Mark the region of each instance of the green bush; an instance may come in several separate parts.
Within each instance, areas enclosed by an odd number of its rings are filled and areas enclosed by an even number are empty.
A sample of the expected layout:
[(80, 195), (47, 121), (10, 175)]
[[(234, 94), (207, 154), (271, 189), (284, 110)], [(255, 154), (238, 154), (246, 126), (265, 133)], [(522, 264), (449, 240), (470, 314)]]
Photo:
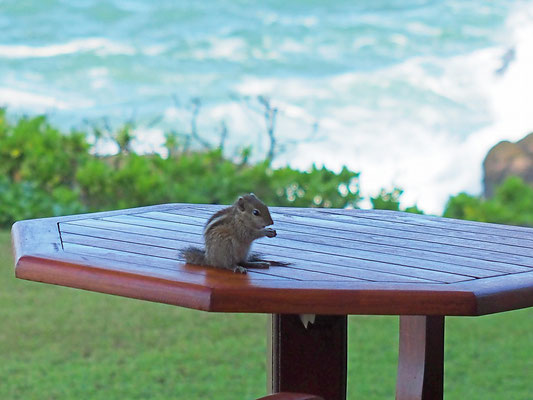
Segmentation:
[(75, 182), (75, 176), (78, 166), (84, 163), (89, 156), (89, 145), (84, 134), (77, 132), (71, 132), (67, 134), (63, 134), (51, 126), (43, 116), (30, 118), (26, 117), (19, 119), (15, 125), (11, 125), (7, 120), (4, 110), (0, 110), (0, 175), (5, 176), (12, 182), (32, 182), (44, 190), (49, 192), (60, 186), (73, 186)]
[(57, 187), (50, 191), (47, 191), (38, 186), (35, 182), (30, 181), (12, 182), (8, 180), (5, 176), (0, 176), (0, 226), (7, 226), (11, 224), (16, 220), (32, 218), (46, 217), (52, 215), (61, 215), (79, 213), (86, 211), (86, 207), (78, 200), (79, 194), (67, 187)]
[[(0, 226), (8, 226), (16, 220), (173, 202), (192, 203), (230, 204), (241, 193), (254, 192), (270, 206), (357, 208), (360, 199), (359, 188), (359, 174), (344, 167), (339, 173), (314, 166), (308, 172), (285, 167), (274, 169), (268, 160), (250, 163), (251, 148), (246, 148), (239, 154), (233, 157), (227, 155), (220, 148), (192, 152), (180, 142), (183, 135), (173, 132), (165, 134), (169, 157), (158, 154), (137, 155), (130, 146), (133, 136), (129, 125), (124, 126), (109, 136), (116, 142), (119, 152), (114, 155), (94, 155), (94, 147), (88, 142), (89, 133), (73, 131), (64, 133), (51, 126), (44, 116), (21, 118), (11, 124), (4, 110), (0, 109)], [(462, 193), (449, 199), (443, 216), (481, 221), (533, 226), (533, 188), (518, 178), (509, 178), (497, 190), (493, 198), (487, 199)], [(390, 191), (383, 190), (370, 199), (374, 209), (398, 210), (422, 213), (416, 206), (400, 208), (401, 189), (395, 188)], [(99, 131), (95, 136), (101, 139), (102, 135)]]
[(480, 196), (473, 196), (465, 193), (461, 193), (450, 198), (446, 206), (444, 213), (445, 217), (473, 220), (484, 222), (503, 223), (508, 224), (528, 226), (533, 226), (533, 188), (519, 177), (509, 177), (497, 188), (494, 196), (490, 199), (486, 199)]
[(7, 226), (16, 220), (119, 208), (124, 208), (171, 202), (228, 204), (234, 201), (238, 194), (254, 192), (270, 206), (329, 207), (356, 207), (360, 199), (358, 181), (359, 173), (344, 168), (338, 173), (314, 166), (308, 171), (300, 171), (287, 167), (273, 169), (267, 160), (252, 164), (248, 162), (251, 150), (247, 148), (237, 157), (228, 157), (220, 148), (200, 151), (186, 150), (173, 141), (168, 141), (170, 157), (163, 157), (158, 154), (137, 155), (129, 145), (133, 137), (129, 126), (122, 127), (112, 136), (120, 150), (118, 154), (109, 156), (94, 155), (86, 132), (61, 132), (50, 125), (45, 117), (24, 117), (12, 124), (7, 120), (5, 110), (0, 110), (0, 225)]
[(401, 209), (400, 206), (400, 199), (403, 193), (402, 189), (395, 187), (389, 192), (384, 189), (382, 189), (376, 197), (370, 197), (373, 209), (379, 209), (397, 211), (403, 211), (412, 213), (423, 214), (423, 211), (421, 210), (415, 205)]

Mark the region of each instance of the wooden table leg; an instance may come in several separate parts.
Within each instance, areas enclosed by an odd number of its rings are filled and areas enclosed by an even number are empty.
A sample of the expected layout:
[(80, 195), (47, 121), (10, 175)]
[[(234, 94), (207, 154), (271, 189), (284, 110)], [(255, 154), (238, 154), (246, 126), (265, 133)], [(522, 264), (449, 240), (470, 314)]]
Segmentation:
[(400, 316), (400, 337), (398, 370), (396, 390), (396, 400), (443, 400), (444, 360), (444, 316)]
[(269, 364), (270, 391), (274, 393), (282, 391), (291, 392), (302, 392), (321, 396), (326, 400), (346, 400), (347, 362), (347, 316), (316, 316), (316, 320), (306, 328), (298, 315), (272, 315), (271, 334), (269, 342), (271, 358)]

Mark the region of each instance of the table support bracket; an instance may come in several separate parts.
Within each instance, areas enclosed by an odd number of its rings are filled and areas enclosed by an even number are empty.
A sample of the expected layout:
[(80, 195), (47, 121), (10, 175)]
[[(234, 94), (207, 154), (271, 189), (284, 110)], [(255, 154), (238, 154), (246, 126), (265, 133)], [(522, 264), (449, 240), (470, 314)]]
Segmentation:
[(317, 315), (314, 323), (310, 324), (305, 328), (299, 315), (285, 314), (273, 314), (271, 320), (271, 333), (269, 337), (269, 385), (268, 390), (272, 393), (284, 391), (289, 392), (303, 392), (321, 396), (326, 400), (346, 400), (347, 357), (347, 316), (331, 316)]
[(400, 336), (398, 370), (396, 390), (396, 400), (443, 400), (444, 366), (444, 316), (400, 316)]

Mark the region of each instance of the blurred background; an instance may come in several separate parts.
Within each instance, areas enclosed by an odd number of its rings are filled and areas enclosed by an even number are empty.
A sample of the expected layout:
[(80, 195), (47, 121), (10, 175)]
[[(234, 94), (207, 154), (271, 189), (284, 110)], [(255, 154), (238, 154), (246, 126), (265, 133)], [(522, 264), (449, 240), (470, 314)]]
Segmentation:
[[(0, 399), (148, 398), (239, 399), (264, 395), (264, 316), (208, 315), (167, 306), (14, 281), (8, 229), (15, 220), (171, 202), (230, 203), (240, 193), (253, 191), (269, 205), (380, 208), (533, 227), (533, 55), (533, 1), (483, 0), (262, 1), (18, 0), (0, 0), (0, 250), (0, 370)], [(447, 397), (476, 399), (528, 399), (533, 363), (527, 356), (533, 337), (533, 312), (526, 310), (468, 321), (450, 318), (447, 330)], [(350, 385), (350, 395), (370, 399), (393, 398), (397, 349), (397, 319), (392, 317), (353, 317), (350, 326), (350, 376), (358, 376), (359, 386)], [(207, 327), (214, 335), (197, 338)]]
[[(241, 1), (162, 1), (154, 2), (117, 0), (49, 1), (3, 0), (0, 11), (0, 105), (7, 106), (10, 116), (47, 114), (51, 123), (62, 130), (77, 129), (89, 131), (96, 127), (113, 130), (129, 121), (135, 128), (134, 150), (166, 154), (164, 133), (170, 131), (189, 132), (193, 113), (198, 134), (208, 143), (218, 145), (222, 132), (227, 130), (226, 153), (251, 145), (255, 161), (265, 156), (269, 148), (264, 115), (265, 105), (257, 99), (263, 95), (277, 111), (274, 130), (283, 151), (278, 151), (273, 165), (307, 169), (314, 163), (338, 171), (344, 166), (361, 173), (362, 206), (370, 206), (369, 197), (378, 194), (381, 188), (401, 187), (404, 191), (402, 201), (430, 213), (441, 214), (450, 195), (463, 191), (473, 194), (482, 193), (482, 162), (489, 149), (501, 140), (517, 141), (533, 130), (533, 77), (533, 1), (490, 1), (337, 1), (334, 5), (321, 1), (265, 1), (258, 4)], [(103, 143), (96, 149), (102, 153), (115, 153), (118, 147)]]

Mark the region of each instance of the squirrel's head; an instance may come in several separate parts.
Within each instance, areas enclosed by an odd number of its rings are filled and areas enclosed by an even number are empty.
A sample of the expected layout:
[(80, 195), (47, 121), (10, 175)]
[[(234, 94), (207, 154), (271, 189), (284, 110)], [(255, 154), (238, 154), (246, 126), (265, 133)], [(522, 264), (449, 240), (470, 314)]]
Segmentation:
[(246, 219), (254, 228), (261, 229), (274, 223), (271, 217), (268, 207), (259, 199), (252, 193), (239, 197), (236, 203), (237, 208), (238, 212), (246, 215)]

